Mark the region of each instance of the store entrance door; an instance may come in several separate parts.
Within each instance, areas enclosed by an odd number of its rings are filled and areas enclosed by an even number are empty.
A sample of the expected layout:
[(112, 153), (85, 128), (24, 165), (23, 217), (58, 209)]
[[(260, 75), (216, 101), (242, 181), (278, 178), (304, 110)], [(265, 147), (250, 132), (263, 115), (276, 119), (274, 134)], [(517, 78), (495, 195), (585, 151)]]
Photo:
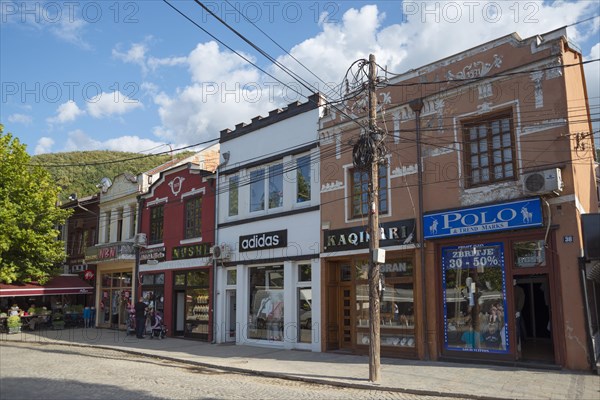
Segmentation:
[(227, 312), (226, 321), (226, 342), (234, 342), (236, 339), (236, 312), (237, 308), (236, 299), (236, 290), (234, 289), (232, 290), (227, 290), (226, 301), (227, 302), (226, 307)]
[(352, 324), (352, 306), (351, 285), (342, 283), (341, 287), (339, 289), (339, 299), (340, 297), (339, 310), (340, 321), (339, 323), (340, 331), (339, 333), (340, 341), (339, 345), (341, 350), (352, 350), (354, 341), (353, 339), (354, 335), (354, 330)]
[(547, 274), (540, 274), (538, 275), (528, 275), (516, 277), (516, 285), (513, 289), (515, 294), (515, 302), (519, 305), (518, 297), (523, 295), (520, 322), (517, 317), (516, 333), (521, 339), (519, 358), (523, 361), (555, 363), (554, 347), (551, 322), (552, 316), (551, 308), (549, 283)]
[(185, 308), (186, 302), (185, 291), (175, 291), (174, 314), (174, 336), (184, 336), (185, 318)]

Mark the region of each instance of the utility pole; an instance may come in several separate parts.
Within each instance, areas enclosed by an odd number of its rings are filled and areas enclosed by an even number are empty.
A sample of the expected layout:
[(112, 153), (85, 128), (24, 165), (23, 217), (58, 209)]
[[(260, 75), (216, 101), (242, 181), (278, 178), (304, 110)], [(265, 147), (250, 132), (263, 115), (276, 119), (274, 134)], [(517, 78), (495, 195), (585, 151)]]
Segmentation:
[[(422, 224), (423, 219), (423, 181), (422, 158), (421, 125), (421, 112), (424, 106), (422, 98), (418, 98), (411, 101), (409, 105), (412, 110), (415, 114), (416, 133), (417, 153), (418, 179), (418, 202), (419, 218), (420, 224)], [(422, 312), (422, 327), (424, 340), (423, 355), (425, 360), (429, 360), (428, 331), (426, 299), (426, 291), (425, 287), (426, 283), (425, 274), (426, 274), (425, 257), (424, 227), (421, 225), (419, 229), (419, 238), (420, 270), (420, 281), (422, 305), (421, 314)]]
[[(369, 381), (378, 382), (380, 378), (380, 284), (380, 268), (375, 256), (376, 251), (379, 247), (379, 174), (380, 152), (378, 146), (373, 147), (371, 160), (368, 199), (370, 205), (368, 231), (370, 236), (369, 247), (369, 310), (370, 330), (369, 353)], [(376, 70), (375, 57), (372, 53), (369, 57), (368, 94), (369, 113), (368, 118), (369, 134), (372, 138), (371, 143), (380, 143), (379, 134), (376, 125), (376, 114), (377, 100), (375, 91), (376, 85)]]

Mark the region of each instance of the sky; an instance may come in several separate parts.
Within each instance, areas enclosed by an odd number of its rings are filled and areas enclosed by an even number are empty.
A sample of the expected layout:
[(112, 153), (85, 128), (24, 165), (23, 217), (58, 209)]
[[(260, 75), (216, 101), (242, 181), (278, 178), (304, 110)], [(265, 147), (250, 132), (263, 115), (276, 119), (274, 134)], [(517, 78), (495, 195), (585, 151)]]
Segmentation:
[[(346, 72), (353, 62), (374, 53), (378, 64), (395, 73), (402, 73), (514, 32), (525, 38), (567, 26), (569, 40), (579, 48), (585, 60), (600, 59), (600, 17), (600, 3), (596, 1), (235, 1), (150, 0), (142, 1), (0, 1), (0, 123), (24, 144), (31, 155), (69, 151), (109, 150), (157, 153), (218, 139), (219, 132), (295, 101), (305, 102), (308, 91), (277, 65), (281, 65), (306, 79), (310, 87), (336, 97), (330, 89), (341, 83)], [(590, 104), (598, 104), (600, 97), (600, 62), (589, 62), (585, 68)], [(261, 52), (233, 33), (198, 4), (202, 4), (258, 48)]]

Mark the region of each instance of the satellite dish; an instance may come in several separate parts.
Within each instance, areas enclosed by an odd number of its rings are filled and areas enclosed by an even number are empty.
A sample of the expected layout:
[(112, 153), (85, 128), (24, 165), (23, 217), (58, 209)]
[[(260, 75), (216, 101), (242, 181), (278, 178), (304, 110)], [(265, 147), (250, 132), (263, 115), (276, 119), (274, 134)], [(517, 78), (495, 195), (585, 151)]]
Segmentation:
[(112, 185), (112, 183), (110, 179), (106, 177), (105, 177), (101, 179), (100, 186), (102, 192), (106, 192), (111, 185)]

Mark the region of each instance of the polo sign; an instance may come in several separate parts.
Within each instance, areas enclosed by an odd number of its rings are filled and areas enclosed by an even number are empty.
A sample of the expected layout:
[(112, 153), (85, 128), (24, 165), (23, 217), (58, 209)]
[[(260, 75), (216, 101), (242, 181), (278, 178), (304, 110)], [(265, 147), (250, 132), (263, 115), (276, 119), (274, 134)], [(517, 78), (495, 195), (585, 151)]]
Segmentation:
[(492, 205), (425, 214), (423, 218), (424, 234), (425, 239), (433, 239), (442, 237), (457, 236), (492, 232), (524, 228), (539, 227), (543, 225), (543, 219), (541, 207), (541, 202), (539, 197)]

